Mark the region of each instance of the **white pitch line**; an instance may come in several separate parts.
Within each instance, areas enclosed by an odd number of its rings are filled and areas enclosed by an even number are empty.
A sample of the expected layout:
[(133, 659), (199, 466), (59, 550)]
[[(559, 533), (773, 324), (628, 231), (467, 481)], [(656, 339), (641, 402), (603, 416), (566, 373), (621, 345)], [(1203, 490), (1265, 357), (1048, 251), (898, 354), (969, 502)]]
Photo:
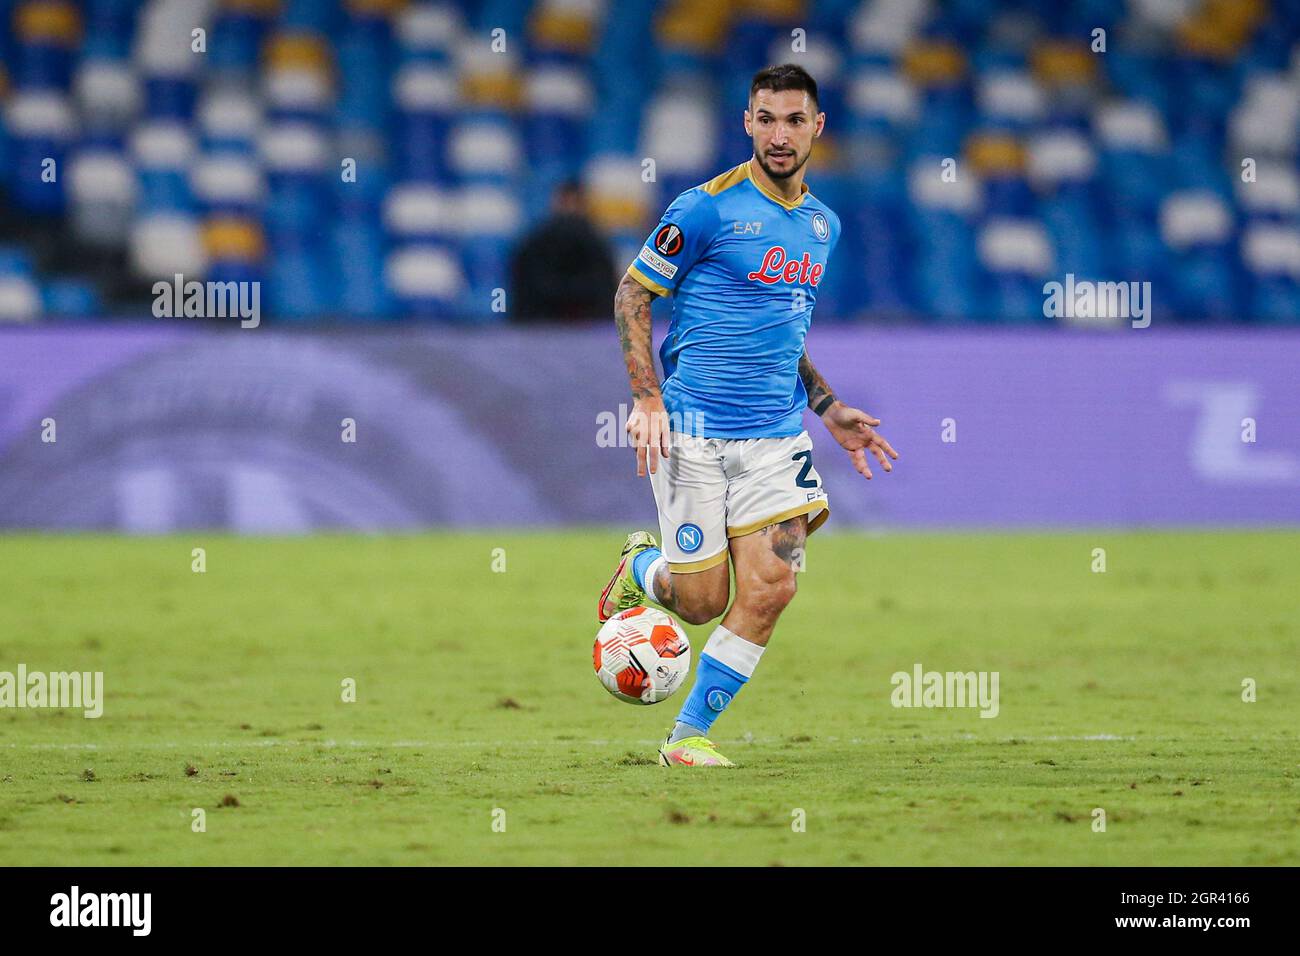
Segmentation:
[[(506, 740), (490, 741), (420, 740), (378, 741), (346, 740), (278, 740), (264, 739), (239, 741), (114, 743), (12, 743), (0, 744), (4, 749), (105, 751), (114, 750), (185, 750), (189, 751), (252, 748), (298, 747), (372, 749), (558, 747), (575, 746), (620, 747), (661, 745), (661, 738), (646, 740)], [(1013, 741), (1024, 743), (1044, 743), (1066, 741), (1109, 742), (1131, 742), (1140, 739), (1134, 736), (1119, 736), (1111, 734), (1020, 736), (997, 738), (983, 738), (968, 734), (916, 737), (897, 733), (889, 737), (844, 739), (833, 736), (810, 742), (843, 743), (856, 746), (895, 744), (913, 742), (926, 744), (964, 742), (1007, 744)], [(751, 745), (774, 745), (788, 743), (787, 738), (721, 739), (717, 742), (730, 746)], [(1183, 741), (1184, 737), (1145, 737), (1139, 738), (1144, 742)]]

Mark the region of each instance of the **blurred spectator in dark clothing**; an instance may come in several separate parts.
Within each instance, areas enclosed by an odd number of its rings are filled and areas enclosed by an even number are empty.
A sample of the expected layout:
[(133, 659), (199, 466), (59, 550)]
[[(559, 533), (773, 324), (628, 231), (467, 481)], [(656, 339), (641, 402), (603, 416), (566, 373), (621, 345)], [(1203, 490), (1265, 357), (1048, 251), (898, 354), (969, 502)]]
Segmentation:
[(510, 313), (516, 321), (566, 321), (610, 318), (617, 281), (614, 265), (608, 243), (585, 215), (585, 195), (577, 181), (567, 181), (555, 191), (550, 215), (524, 237), (514, 252), (511, 264), (512, 291)]

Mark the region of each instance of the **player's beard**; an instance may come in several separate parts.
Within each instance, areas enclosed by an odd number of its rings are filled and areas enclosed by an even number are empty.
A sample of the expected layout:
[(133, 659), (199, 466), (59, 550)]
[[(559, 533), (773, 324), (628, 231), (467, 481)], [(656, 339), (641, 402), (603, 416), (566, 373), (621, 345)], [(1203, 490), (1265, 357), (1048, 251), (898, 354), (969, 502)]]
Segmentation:
[(777, 170), (770, 165), (765, 154), (755, 148), (755, 156), (760, 166), (768, 176), (775, 180), (789, 178), (799, 171), (806, 163), (811, 155), (811, 146), (801, 157), (796, 150), (792, 150), (795, 160), (787, 170)]

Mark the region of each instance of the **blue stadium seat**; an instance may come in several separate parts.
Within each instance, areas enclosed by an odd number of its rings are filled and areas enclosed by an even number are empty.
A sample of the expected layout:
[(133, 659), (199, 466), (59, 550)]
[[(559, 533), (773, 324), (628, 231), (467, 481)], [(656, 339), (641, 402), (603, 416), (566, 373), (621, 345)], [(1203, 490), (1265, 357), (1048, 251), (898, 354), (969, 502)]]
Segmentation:
[(83, 321), (90, 321), (103, 318), (103, 305), (98, 289), (94, 283), (84, 279), (72, 278), (56, 278), (45, 283), (42, 289), (43, 312), (47, 317)]

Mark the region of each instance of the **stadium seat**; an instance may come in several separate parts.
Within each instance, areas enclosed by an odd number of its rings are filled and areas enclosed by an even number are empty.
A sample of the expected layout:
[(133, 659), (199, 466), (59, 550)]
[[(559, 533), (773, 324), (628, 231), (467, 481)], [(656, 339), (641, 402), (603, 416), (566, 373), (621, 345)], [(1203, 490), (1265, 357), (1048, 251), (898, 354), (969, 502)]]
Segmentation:
[(1045, 317), (1043, 286), (1057, 272), (1051, 240), (1040, 222), (1032, 219), (1008, 219), (991, 219), (977, 237), (977, 255), (987, 274), (988, 307), (990, 318), (1009, 323), (1039, 323), (1050, 320)]
[(1217, 195), (1209, 191), (1183, 191), (1171, 194), (1163, 203), (1160, 212), (1161, 236), (1166, 246), (1174, 251), (1176, 265), (1171, 271), (1176, 307), (1181, 314), (1190, 318), (1230, 318), (1237, 301), (1235, 295), (1236, 275), (1226, 250), (1233, 243), (1235, 226), (1229, 206)]
[(135, 209), (137, 198), (137, 179), (130, 162), (122, 152), (111, 150), (85, 149), (70, 158), (68, 169), (69, 213), (74, 234), (87, 245), (105, 248), (121, 248), (126, 242), (129, 224)]
[(19, 207), (34, 213), (58, 213), (64, 209), (64, 177), (59, 174), (77, 131), (76, 115), (67, 95), (59, 90), (38, 89), (14, 91), (7, 106), (6, 123), (9, 135), (8, 151), (14, 175), (8, 178), (12, 194)]
[(36, 319), (41, 314), (42, 308), (40, 288), (35, 278), (32, 260), (27, 252), (19, 248), (0, 246), (0, 322), (22, 322)]
[(412, 244), (393, 250), (385, 264), (385, 279), (401, 306), (412, 316), (444, 320), (454, 317), (465, 285), (464, 277), (459, 264), (449, 251), (443, 247)]
[[(502, 317), (484, 309), (483, 290), (501, 288), (509, 247), (546, 214), (557, 185), (578, 176), (619, 260), (629, 260), (663, 205), (748, 155), (740, 114), (757, 64), (798, 62), (818, 76), (828, 124), (809, 185), (839, 212), (845, 232), (823, 289), (821, 315), (949, 322), (1027, 315), (1029, 275), (1002, 267), (1008, 247), (1050, 259), (1056, 272), (1159, 284), (1173, 320), (1297, 321), (1283, 230), (1296, 229), (1300, 124), (1300, 2), (1020, 1), (991, 7), (985, 0), (767, 0), (732, 4), (702, 0), (527, 0), (231, 0), (5, 0), (0, 6), (0, 197), (11, 209), (126, 261), (145, 278), (159, 267), (265, 274), (277, 291), (268, 301), (304, 322), (338, 316), (383, 320), (418, 300), (420, 315), (490, 322)], [(956, 182), (937, 180), (944, 159), (956, 160)], [(1089, 48), (1096, 28), (1106, 30), (1104, 55)]]
[[(81, 321), (98, 319), (103, 313), (103, 302), (94, 283), (83, 278), (52, 278), (44, 284), (41, 290), (43, 315), (52, 318)], [(0, 287), (4, 280), (0, 277)]]
[(1300, 303), (1300, 224), (1294, 221), (1284, 224), (1259, 220), (1244, 228), (1241, 235), (1241, 253), (1251, 285), (1250, 314), (1243, 317), (1266, 323), (1293, 322)]

